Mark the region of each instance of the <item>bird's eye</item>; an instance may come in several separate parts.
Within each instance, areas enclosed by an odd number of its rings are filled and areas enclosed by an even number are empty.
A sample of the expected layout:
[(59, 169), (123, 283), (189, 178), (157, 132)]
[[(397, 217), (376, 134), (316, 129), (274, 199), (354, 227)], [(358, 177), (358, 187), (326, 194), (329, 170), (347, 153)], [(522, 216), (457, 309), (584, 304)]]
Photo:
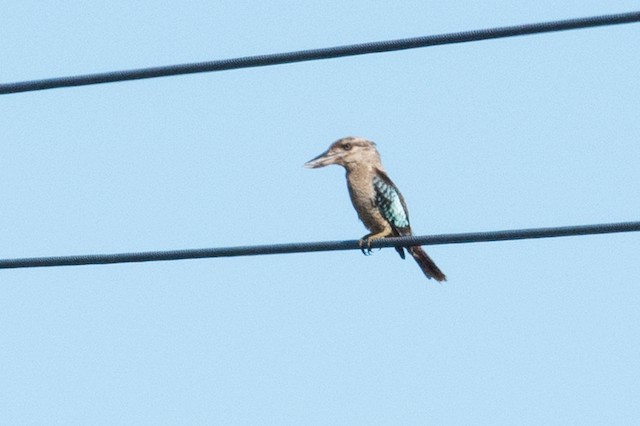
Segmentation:
[(347, 151), (351, 150), (352, 146), (350, 143), (346, 143), (343, 145), (343, 149)]

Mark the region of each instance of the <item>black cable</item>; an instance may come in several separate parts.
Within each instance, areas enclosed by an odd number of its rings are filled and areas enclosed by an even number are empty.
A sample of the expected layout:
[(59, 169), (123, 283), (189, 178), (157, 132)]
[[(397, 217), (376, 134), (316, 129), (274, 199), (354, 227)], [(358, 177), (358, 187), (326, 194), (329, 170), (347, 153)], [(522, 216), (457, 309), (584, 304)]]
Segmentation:
[[(88, 265), (141, 262), (224, 257), (328, 251), (359, 249), (358, 239), (346, 241), (310, 242), (269, 245), (177, 250), (111, 254), (44, 257), (0, 260), (0, 269), (25, 268), (57, 266)], [(589, 225), (482, 232), (390, 238), (372, 241), (371, 248), (400, 246), (452, 244), (529, 239), (598, 234), (640, 231), (640, 221)]]
[(410, 49), (431, 46), (475, 41), (525, 35), (601, 26), (640, 22), (640, 11), (606, 15), (485, 29), (401, 39), (281, 53), (236, 58), (204, 62), (155, 67), (37, 80), (0, 84), (0, 94), (5, 94), (65, 87), (89, 85), (161, 77), (185, 74), (228, 70), (333, 58)]

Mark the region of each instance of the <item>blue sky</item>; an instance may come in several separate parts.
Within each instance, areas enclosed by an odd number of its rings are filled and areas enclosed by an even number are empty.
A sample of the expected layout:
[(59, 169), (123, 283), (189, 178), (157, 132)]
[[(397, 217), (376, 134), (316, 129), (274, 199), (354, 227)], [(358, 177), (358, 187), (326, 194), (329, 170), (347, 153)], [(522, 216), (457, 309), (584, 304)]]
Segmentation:
[[(357, 135), (376, 140), (388, 173), (405, 195), (417, 235), (638, 220), (640, 208), (639, 25), (633, 24), (307, 63), (2, 96), (0, 100), (1, 258), (156, 250), (359, 238), (366, 233), (350, 205), (341, 168), (307, 170), (301, 166), (341, 136)], [(118, 265), (0, 271), (0, 423), (9, 424), (628, 424), (640, 420), (640, 303), (638, 234), (620, 234), (543, 240), (426, 247), (450, 280), (442, 285), (426, 280), (416, 265), (386, 248), (367, 258), (357, 251)], [(638, 1), (336, 2), (181, 2), (169, 5), (152, 2), (13, 2), (4, 5), (0, 20), (1, 82), (6, 82), (242, 56), (636, 10)]]

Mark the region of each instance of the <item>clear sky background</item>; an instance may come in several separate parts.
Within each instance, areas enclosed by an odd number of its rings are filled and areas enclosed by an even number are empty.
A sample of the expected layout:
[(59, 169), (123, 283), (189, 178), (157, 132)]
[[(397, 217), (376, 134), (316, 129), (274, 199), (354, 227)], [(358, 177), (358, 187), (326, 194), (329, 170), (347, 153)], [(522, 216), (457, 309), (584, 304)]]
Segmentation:
[[(341, 136), (359, 135), (376, 141), (389, 174), (405, 195), (417, 235), (640, 220), (640, 85), (639, 24), (634, 24), (297, 64), (0, 96), (1, 258), (177, 249), (359, 238), (366, 233), (348, 199), (342, 168), (307, 170), (301, 166)], [(426, 247), (450, 280), (442, 285), (426, 279), (412, 260), (402, 261), (391, 248), (366, 257), (357, 251), (116, 265), (0, 271), (0, 424), (627, 424), (640, 422), (640, 234), (628, 234)], [(4, 2), (0, 16), (0, 81), (6, 82), (243, 56), (636, 10), (640, 1), (520, 1), (244, 2), (240, 1), (116, 2)]]

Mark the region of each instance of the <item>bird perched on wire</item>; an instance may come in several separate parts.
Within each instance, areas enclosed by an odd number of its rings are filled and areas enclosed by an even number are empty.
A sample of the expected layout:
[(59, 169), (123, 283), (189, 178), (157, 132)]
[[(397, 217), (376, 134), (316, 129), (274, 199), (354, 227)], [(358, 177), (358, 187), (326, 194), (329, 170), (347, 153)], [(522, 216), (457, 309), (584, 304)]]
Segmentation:
[[(359, 137), (345, 137), (333, 143), (328, 150), (306, 163), (304, 167), (313, 168), (318, 168), (333, 164), (339, 165), (345, 168), (348, 189), (352, 203), (360, 219), (371, 232), (360, 239), (360, 247), (365, 255), (371, 254), (370, 244), (373, 240), (387, 237), (412, 235), (407, 208), (403, 196), (395, 185), (387, 175), (382, 165), (375, 143)], [(440, 282), (446, 280), (446, 276), (430, 258), (420, 246), (412, 246), (407, 248), (426, 276)], [(404, 260), (405, 257), (403, 247), (397, 246), (396, 250)]]

